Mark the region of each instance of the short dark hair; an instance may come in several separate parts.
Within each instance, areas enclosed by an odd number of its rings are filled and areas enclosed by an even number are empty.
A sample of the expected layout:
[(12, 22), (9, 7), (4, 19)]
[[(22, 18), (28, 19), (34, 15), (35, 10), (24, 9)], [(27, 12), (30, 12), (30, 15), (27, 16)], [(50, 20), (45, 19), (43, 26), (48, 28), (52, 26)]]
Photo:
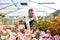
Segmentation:
[(34, 11), (33, 9), (29, 9), (29, 11), (27, 12)]

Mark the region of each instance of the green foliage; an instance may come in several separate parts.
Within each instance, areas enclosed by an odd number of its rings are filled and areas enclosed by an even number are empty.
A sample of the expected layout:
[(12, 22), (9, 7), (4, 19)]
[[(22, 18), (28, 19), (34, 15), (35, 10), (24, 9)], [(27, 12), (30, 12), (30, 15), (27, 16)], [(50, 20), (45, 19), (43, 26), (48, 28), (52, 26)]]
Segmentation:
[(36, 34), (36, 39), (39, 39), (40, 35), (40, 33), (38, 31)]
[(12, 30), (12, 32), (18, 33), (19, 31), (20, 30), (16, 30), (14, 27)]
[(38, 23), (36, 23), (36, 28), (37, 26), (39, 30), (47, 31), (46, 30), (48, 29), (49, 25), (49, 24), (42, 16), (38, 21)]
[(0, 37), (2, 35), (4, 35), (0, 33)]
[(34, 31), (38, 28), (34, 25), (33, 28)]
[(17, 23), (13, 25), (15, 25), (16, 28), (18, 25)]

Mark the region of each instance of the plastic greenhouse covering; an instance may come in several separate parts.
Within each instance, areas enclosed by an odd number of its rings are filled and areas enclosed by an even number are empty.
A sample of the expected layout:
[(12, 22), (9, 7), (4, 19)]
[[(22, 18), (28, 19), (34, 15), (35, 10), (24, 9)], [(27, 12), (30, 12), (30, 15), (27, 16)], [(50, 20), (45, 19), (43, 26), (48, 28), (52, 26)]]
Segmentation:
[[(28, 9), (32, 8), (33, 10), (34, 8), (35, 14), (38, 14), (35, 16), (48, 16), (56, 11), (60, 9), (59, 3), (60, 5), (59, 0), (41, 0), (43, 1), (39, 0), (35, 1), (37, 0), (0, 0), (0, 12), (4, 14), (6, 14), (6, 16), (24, 16), (28, 15)], [(21, 5), (21, 3), (27, 3), (27, 5)]]

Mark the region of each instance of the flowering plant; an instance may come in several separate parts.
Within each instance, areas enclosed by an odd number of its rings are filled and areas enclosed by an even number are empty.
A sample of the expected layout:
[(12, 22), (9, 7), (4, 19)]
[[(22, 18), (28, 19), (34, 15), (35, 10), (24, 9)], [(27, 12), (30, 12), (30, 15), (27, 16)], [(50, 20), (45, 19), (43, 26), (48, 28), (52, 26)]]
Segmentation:
[(45, 31), (47, 30), (50, 24), (42, 17), (38, 20), (38, 23), (36, 23), (36, 27), (40, 30)]
[(50, 25), (49, 28), (50, 32), (51, 30), (51, 35), (60, 35), (60, 21), (59, 23), (60, 20), (57, 19), (57, 16), (56, 18), (52, 20)]

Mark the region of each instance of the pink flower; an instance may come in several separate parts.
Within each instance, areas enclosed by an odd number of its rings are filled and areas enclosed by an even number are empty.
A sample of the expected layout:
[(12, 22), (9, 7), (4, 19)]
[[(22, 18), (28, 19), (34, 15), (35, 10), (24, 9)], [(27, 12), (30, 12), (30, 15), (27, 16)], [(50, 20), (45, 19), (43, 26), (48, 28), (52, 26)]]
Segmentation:
[(8, 26), (7, 29), (11, 30), (11, 26)]
[(6, 25), (2, 28), (6, 30), (7, 29), (11, 30), (11, 26)]
[(38, 28), (36, 31), (37, 32), (39, 32)]
[(25, 34), (23, 37), (25, 40), (27, 38)]
[(3, 33), (4, 30), (1, 28), (0, 29), (0, 33)]
[(9, 40), (17, 39), (16, 38), (16, 37), (12, 35), (10, 35)]
[(41, 35), (39, 40), (44, 40), (42, 36)]
[(17, 27), (16, 30), (20, 30), (20, 27)]
[(36, 32), (32, 33), (36, 35)]
[(24, 25), (19, 25), (18, 28), (19, 30), (24, 29)]
[(33, 33), (33, 30), (30, 30), (31, 33)]
[(31, 38), (28, 38), (28, 40), (31, 40)]
[(18, 34), (18, 37), (22, 37), (23, 35), (20, 31)]
[(28, 31), (26, 30), (28, 29), (24, 29), (24, 32)]
[(30, 30), (25, 30), (25, 35), (27, 33), (31, 33)]
[(46, 32), (42, 31), (40, 33), (41, 36), (45, 35), (45, 33)]
[(47, 38), (47, 40), (53, 40), (51, 38)]
[(52, 37), (50, 33), (47, 33), (48, 37), (52, 38), (50, 37)]
[(49, 37), (48, 34), (44, 34), (43, 36), (45, 37)]

